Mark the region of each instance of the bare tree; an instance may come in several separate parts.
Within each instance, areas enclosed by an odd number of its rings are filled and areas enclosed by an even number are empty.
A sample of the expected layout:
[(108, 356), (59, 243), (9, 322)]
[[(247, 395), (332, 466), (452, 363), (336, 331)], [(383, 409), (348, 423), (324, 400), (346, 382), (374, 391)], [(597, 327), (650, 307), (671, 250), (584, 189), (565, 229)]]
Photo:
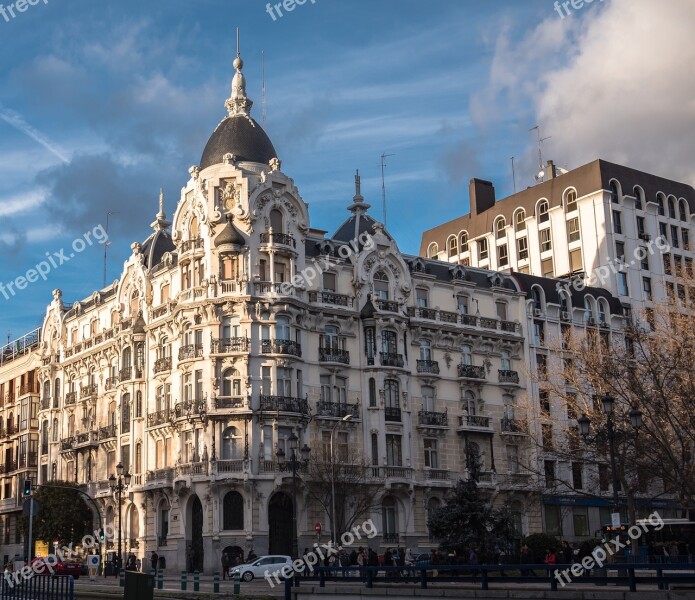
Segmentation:
[[(344, 532), (350, 530), (361, 520), (368, 518), (374, 509), (378, 507), (383, 493), (383, 482), (378, 477), (378, 468), (369, 465), (360, 449), (350, 448), (340, 453), (332, 463), (330, 456), (319, 456), (312, 458), (305, 481), (309, 494), (324, 509), (329, 520), (329, 524), (333, 522), (333, 507), (335, 507), (336, 540)], [(335, 490), (335, 499), (332, 495)]]

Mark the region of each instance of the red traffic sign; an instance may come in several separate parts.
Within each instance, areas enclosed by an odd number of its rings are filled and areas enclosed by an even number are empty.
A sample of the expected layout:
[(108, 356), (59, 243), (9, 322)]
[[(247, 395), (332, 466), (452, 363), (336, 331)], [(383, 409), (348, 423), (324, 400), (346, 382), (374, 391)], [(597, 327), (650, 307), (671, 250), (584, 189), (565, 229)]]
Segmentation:
[(322, 529), (321, 523), (320, 522), (316, 522), (315, 527), (315, 532), (318, 534), (320, 534)]

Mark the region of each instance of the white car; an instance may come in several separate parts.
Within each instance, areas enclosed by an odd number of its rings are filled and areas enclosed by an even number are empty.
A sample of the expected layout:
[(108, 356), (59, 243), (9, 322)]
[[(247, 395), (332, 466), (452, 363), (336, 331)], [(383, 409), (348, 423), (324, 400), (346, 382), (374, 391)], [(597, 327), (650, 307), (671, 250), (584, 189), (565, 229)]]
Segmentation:
[(233, 578), (237, 573), (244, 582), (250, 582), (256, 577), (263, 578), (267, 572), (271, 574), (277, 572), (279, 577), (279, 571), (286, 565), (292, 566), (292, 557), (285, 555), (266, 555), (257, 558), (251, 563), (239, 565), (230, 569), (230, 574)]

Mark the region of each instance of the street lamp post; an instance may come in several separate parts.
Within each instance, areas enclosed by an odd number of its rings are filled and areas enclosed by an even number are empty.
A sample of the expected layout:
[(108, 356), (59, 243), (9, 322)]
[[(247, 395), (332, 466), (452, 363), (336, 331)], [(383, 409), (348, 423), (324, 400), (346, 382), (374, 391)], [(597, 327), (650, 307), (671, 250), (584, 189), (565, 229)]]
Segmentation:
[(336, 422), (333, 427), (331, 432), (330, 443), (331, 467), (331, 492), (332, 508), (331, 531), (334, 544), (337, 544), (336, 529), (336, 512), (335, 489), (335, 472), (334, 449), (334, 436), (338, 427), (343, 423), (349, 422), (353, 418), (353, 414), (351, 413), (344, 416), (341, 420)]
[(131, 475), (128, 471), (124, 472), (123, 464), (119, 462), (116, 468), (117, 476), (112, 474), (109, 478), (110, 487), (112, 492), (116, 493), (118, 505), (118, 541), (117, 564), (116, 574), (118, 575), (122, 565), (122, 513), (121, 508), (123, 492), (128, 488), (131, 479)]
[[(606, 417), (606, 424), (605, 431), (609, 446), (609, 451), (613, 491), (613, 512), (619, 514), (619, 496), (618, 492), (619, 486), (615, 445), (616, 433), (614, 419), (614, 413), (615, 399), (611, 396), (607, 394), (601, 398), (602, 409)], [(585, 441), (590, 442), (591, 420), (584, 413), (577, 421), (579, 426), (580, 432)], [(642, 425), (642, 412), (638, 409), (632, 408), (629, 413), (630, 425), (637, 431)]]
[(291, 454), (287, 462), (285, 453), (283, 449), (279, 448), (276, 453), (277, 458), (280, 471), (292, 473), (293, 520), (293, 526), (292, 549), (293, 558), (298, 558), (299, 554), (298, 543), (297, 518), (297, 488), (296, 483), (298, 471), (308, 465), (310, 452), (311, 450), (306, 443), (299, 451), (301, 457), (297, 455), (298, 443), (299, 439), (294, 432), (288, 438)]

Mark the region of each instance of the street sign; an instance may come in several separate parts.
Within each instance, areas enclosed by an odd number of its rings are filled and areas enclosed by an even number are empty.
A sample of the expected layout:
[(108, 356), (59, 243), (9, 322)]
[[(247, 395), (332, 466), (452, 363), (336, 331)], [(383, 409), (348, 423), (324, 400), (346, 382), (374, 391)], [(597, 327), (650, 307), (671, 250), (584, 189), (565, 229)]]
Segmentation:
[[(40, 511), (40, 504), (33, 498), (27, 498), (23, 503), (22, 509), (25, 516), (30, 516), (32, 512), (35, 517)], [(33, 504), (33, 512), (32, 510), (32, 503)]]
[(315, 525), (315, 531), (319, 536), (321, 533), (322, 527), (320, 522), (316, 522)]
[(90, 579), (90, 581), (95, 581), (98, 573), (100, 562), (100, 555), (89, 555), (87, 561)]
[(621, 516), (619, 512), (615, 512), (617, 513), (611, 513), (611, 523), (613, 528), (618, 529), (620, 528), (621, 524)]

